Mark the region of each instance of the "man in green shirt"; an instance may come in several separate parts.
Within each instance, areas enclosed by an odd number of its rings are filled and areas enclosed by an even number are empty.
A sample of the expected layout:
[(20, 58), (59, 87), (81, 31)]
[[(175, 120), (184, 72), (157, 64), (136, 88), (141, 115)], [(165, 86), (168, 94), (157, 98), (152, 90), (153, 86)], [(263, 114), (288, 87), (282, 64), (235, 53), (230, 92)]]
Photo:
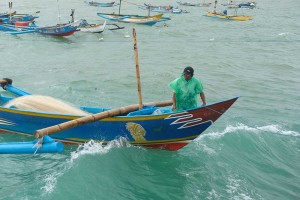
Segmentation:
[(193, 78), (194, 73), (194, 69), (189, 66), (184, 69), (182, 76), (178, 78), (173, 81), (168, 85), (173, 91), (173, 105), (172, 110), (175, 111), (181, 110), (185, 110), (198, 107), (197, 106), (197, 102), (198, 96), (200, 93), (200, 97), (202, 101), (202, 106), (206, 105), (205, 95), (203, 91), (203, 86), (201, 81), (194, 77)]

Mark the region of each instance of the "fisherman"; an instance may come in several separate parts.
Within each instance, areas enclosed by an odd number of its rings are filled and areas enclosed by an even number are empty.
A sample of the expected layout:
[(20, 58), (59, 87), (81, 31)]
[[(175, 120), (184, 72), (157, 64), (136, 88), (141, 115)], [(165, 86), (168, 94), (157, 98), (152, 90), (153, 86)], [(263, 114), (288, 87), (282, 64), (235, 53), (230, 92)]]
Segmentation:
[(197, 102), (198, 96), (200, 93), (200, 97), (202, 101), (202, 106), (206, 106), (206, 101), (204, 92), (203, 91), (203, 85), (201, 81), (194, 77), (193, 78), (194, 73), (194, 69), (189, 66), (184, 69), (182, 76), (178, 78), (169, 83), (168, 87), (172, 89), (173, 91), (173, 95), (172, 99), (173, 101), (173, 105), (172, 110), (175, 111), (181, 110), (185, 110), (198, 107), (197, 106)]

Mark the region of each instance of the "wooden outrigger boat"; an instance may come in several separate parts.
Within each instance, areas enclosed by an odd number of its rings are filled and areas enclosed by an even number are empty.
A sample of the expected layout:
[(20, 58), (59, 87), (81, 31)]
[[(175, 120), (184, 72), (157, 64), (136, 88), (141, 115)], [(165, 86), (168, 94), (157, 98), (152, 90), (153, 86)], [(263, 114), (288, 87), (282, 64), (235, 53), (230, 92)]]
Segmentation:
[(165, 13), (176, 14), (189, 13), (188, 11), (180, 9), (181, 8), (170, 6), (172, 5), (166, 6), (155, 6), (148, 4), (144, 4), (143, 6), (139, 6), (140, 9), (147, 10), (152, 11), (150, 12)]
[(223, 13), (219, 13), (211, 12), (207, 11), (206, 14), (206, 16), (210, 17), (214, 17), (222, 19), (233, 20), (241, 21), (245, 21), (253, 19), (253, 16), (237, 15), (228, 15)]
[(69, 36), (73, 34), (77, 29), (78, 26), (74, 23), (69, 23), (65, 24), (60, 24), (52, 26), (48, 26), (33, 28), (37, 31), (36, 32), (43, 34), (57, 36)]
[(116, 24), (107, 24), (106, 19), (103, 24), (89, 24), (84, 18), (79, 25), (77, 29), (78, 31), (90, 33), (101, 33), (106, 29), (111, 30), (115, 30), (124, 29), (124, 27), (121, 27)]
[(163, 14), (161, 14), (150, 16), (150, 9), (148, 16), (134, 15), (128, 14), (130, 15), (124, 15), (120, 14), (121, 7), (121, 3), (122, 1), (120, 0), (119, 6), (119, 10), (118, 14), (112, 13), (113, 14), (101, 13), (97, 13), (98, 16), (108, 20), (120, 22), (131, 23), (142, 24), (151, 26), (159, 22), (170, 20), (170, 18), (164, 17), (163, 18)]
[(101, 13), (97, 13), (97, 15), (105, 19), (119, 22), (132, 23), (148, 25), (152, 26), (153, 25), (159, 22), (170, 20), (170, 18), (162, 18), (163, 16), (163, 14), (161, 14), (150, 16), (131, 15), (110, 14), (102, 13)]
[(206, 14), (204, 16), (212, 17), (222, 19), (232, 20), (241, 21), (245, 21), (253, 19), (253, 16), (237, 15), (237, 9), (239, 8), (235, 8), (235, 10), (234, 15), (228, 15), (227, 10), (225, 10), (222, 12), (216, 12), (216, 8), (217, 0), (215, 2), (214, 9), (215, 10), (211, 12), (207, 11), (206, 10)]
[(119, 5), (114, 2), (102, 3), (104, 2), (99, 2), (89, 1), (91, 2), (86, 1), (84, 2), (91, 6), (106, 7), (112, 7), (117, 5)]
[(210, 3), (204, 3), (206, 2), (200, 3), (195, 3), (187, 2), (177, 1), (178, 4), (183, 6), (187, 6), (202, 7), (208, 7), (212, 4)]
[(34, 23), (28, 22), (24, 21), (26, 22), (15, 22), (15, 24), (1, 23), (0, 21), (0, 31), (5, 31), (5, 33), (12, 34), (18, 34), (33, 33), (38, 31), (34, 29), (37, 27)]
[(105, 20), (103, 24), (92, 24), (86, 23), (88, 22), (84, 19), (83, 19), (78, 26), (77, 30), (82, 32), (97, 33), (102, 33), (105, 29), (106, 25), (106, 21)]
[[(47, 35), (60, 36), (67, 36), (71, 35), (76, 31), (78, 26), (76, 24), (72, 23), (64, 24), (60, 24), (52, 26), (45, 26), (43, 27), (37, 26), (34, 24), (30, 24), (27, 26), (22, 25), (22, 26), (6, 24), (7, 23), (0, 23), (0, 29), (1, 31), (5, 31), (10, 34), (19, 34), (34, 33), (38, 33)], [(18, 24), (20, 24), (20, 22), (15, 23)]]
[(196, 3), (186, 2), (178, 1), (176, 2), (180, 5), (187, 6), (196, 6), (194, 7), (200, 6), (200, 3)]
[[(127, 106), (116, 109), (91, 107), (83, 106), (75, 112), (69, 112), (53, 111), (56, 109), (30, 109), (20, 102), (16, 103), (15, 101), (33, 98), (35, 97), (27, 92), (14, 87), (11, 79), (6, 79), (0, 80), (0, 85), (6, 91), (0, 92), (0, 130), (16, 133), (34, 136), (36, 138), (42, 138), (43, 136), (51, 134), (53, 139), (67, 143), (74, 144), (78, 144), (87, 142), (91, 140), (98, 141), (105, 145), (111, 141), (121, 137), (126, 138), (130, 144), (146, 147), (170, 150), (177, 150), (183, 147), (200, 135), (231, 107), (238, 97), (233, 98), (204, 106), (182, 111), (173, 112), (169, 106), (173, 105), (171, 100), (158, 102), (142, 103), (137, 47), (135, 29), (133, 29), (134, 46), (136, 66), (139, 104)], [(46, 103), (43, 100), (37, 103)], [(37, 104), (36, 100), (33, 105)]]
[[(230, 99), (209, 105), (204, 107), (200, 107), (193, 109), (174, 113), (168, 108), (160, 109), (156, 106), (167, 106), (172, 104), (172, 101), (160, 102), (146, 103), (143, 109), (135, 111), (134, 110), (138, 109), (138, 105), (132, 105), (134, 109), (127, 113), (125, 108), (118, 116), (110, 117), (90, 123), (86, 124), (54, 134), (51, 137), (56, 140), (71, 144), (80, 144), (91, 140), (100, 141), (106, 144), (110, 141), (120, 137), (126, 137), (130, 144), (135, 145), (154, 148), (160, 148), (170, 150), (177, 150), (183, 147), (196, 138), (217, 120), (239, 97)], [(0, 100), (1, 104), (0, 109), (0, 129), (10, 132), (34, 136), (36, 130), (59, 124), (83, 117), (78, 115), (33, 111), (6, 107), (4, 104), (12, 99), (2, 94)], [(29, 93), (22, 91), (8, 83), (5, 90), (11, 91), (16, 95), (30, 95)], [(81, 109), (95, 115), (101, 111), (105, 114), (106, 108), (85, 107), (81, 107)], [(156, 115), (152, 114), (155, 110), (159, 110), (161, 114)]]

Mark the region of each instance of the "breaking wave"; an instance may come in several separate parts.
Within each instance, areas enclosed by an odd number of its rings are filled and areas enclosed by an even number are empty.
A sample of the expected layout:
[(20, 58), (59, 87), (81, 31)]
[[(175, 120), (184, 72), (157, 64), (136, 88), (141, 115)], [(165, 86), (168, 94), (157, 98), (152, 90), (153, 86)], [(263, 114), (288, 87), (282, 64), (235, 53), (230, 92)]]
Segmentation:
[(125, 147), (129, 147), (131, 146), (126, 138), (122, 137), (119, 138), (114, 140), (105, 145), (104, 144), (103, 142), (96, 142), (92, 140), (86, 143), (79, 145), (77, 149), (76, 150), (71, 152), (70, 157), (66, 162), (62, 168), (64, 169), (62, 169), (49, 174), (43, 180), (44, 184), (45, 185), (40, 188), (43, 192), (43, 196), (48, 195), (54, 192), (57, 184), (58, 179), (63, 176), (74, 166), (74, 162), (79, 158), (85, 155), (104, 154), (108, 153), (111, 150), (115, 148)]
[(300, 137), (300, 133), (295, 131), (289, 130), (285, 130), (282, 126), (278, 125), (275, 124), (257, 127), (253, 127), (245, 125), (245, 124), (240, 123), (234, 126), (232, 125), (228, 125), (222, 132), (211, 132), (207, 134), (204, 134), (200, 137), (199, 138), (209, 137), (214, 138), (218, 138), (223, 136), (228, 133), (232, 133), (243, 130), (249, 132), (256, 133), (265, 132), (275, 134), (283, 135), (287, 136)]

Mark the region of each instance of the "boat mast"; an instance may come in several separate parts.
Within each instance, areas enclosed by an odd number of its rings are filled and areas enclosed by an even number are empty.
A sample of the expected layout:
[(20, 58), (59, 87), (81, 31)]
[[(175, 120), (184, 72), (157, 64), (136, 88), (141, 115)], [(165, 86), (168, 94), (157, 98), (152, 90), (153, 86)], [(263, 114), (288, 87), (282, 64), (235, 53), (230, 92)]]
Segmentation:
[(71, 19), (71, 23), (75, 22), (74, 21), (74, 15), (75, 9), (71, 9), (71, 15), (70, 13)]
[(216, 10), (217, 0), (215, 0), (214, 4), (215, 2), (214, 9), (214, 13), (216, 13)]
[(237, 9), (239, 8), (235, 8), (234, 15), (235, 16), (237, 16)]
[(148, 16), (150, 16), (151, 6), (152, 5), (149, 5), (147, 6), (148, 10)]
[(12, 2), (9, 2), (9, 21), (11, 21), (12, 15)]
[(120, 0), (119, 7), (119, 13), (118, 13), (120, 16), (121, 4), (122, 0)]
[(136, 66), (136, 75), (138, 91), (139, 107), (139, 109), (142, 109), (143, 108), (142, 97), (141, 91), (140, 74), (139, 64), (138, 53), (137, 42), (136, 37), (136, 33), (135, 28), (133, 28), (133, 32), (132, 35), (133, 33), (134, 49), (134, 54)]
[(60, 25), (61, 23), (61, 18), (59, 5), (58, 0), (57, 0), (58, 14), (58, 19)]

